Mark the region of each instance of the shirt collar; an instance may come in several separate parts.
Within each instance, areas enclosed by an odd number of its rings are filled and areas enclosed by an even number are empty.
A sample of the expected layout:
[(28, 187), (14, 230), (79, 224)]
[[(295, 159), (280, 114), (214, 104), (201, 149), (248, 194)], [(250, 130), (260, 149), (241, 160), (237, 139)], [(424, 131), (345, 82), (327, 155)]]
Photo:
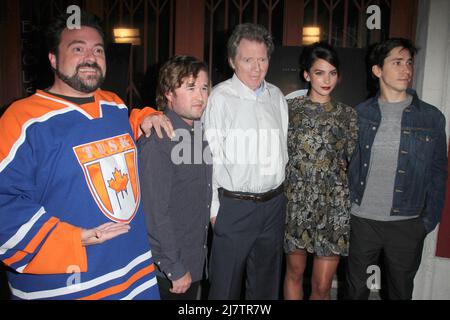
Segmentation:
[(261, 87), (259, 87), (255, 90), (254, 91), (257, 97), (258, 97), (263, 93), (264, 89), (264, 82), (259, 86)]
[(191, 126), (184, 121), (180, 116), (168, 107), (166, 106), (165, 111), (164, 109), (164, 114), (171, 120), (173, 127), (174, 130), (179, 129), (186, 129), (190, 131), (194, 130), (194, 126), (197, 121), (201, 124), (201, 120), (194, 120), (193, 126)]
[(267, 87), (266, 81), (264, 79), (261, 85), (257, 90), (253, 90), (251, 89), (247, 86), (238, 78), (236, 74), (234, 74), (231, 80), (233, 86), (237, 91), (240, 95), (249, 95), (256, 98), (263, 94), (266, 91)]
[(36, 93), (42, 94), (64, 100), (76, 105), (81, 105), (89, 103), (92, 103), (96, 101), (99, 90), (98, 88), (91, 97), (73, 97), (54, 93), (50, 92), (48, 87), (48, 89), (42, 90), (36, 90)]

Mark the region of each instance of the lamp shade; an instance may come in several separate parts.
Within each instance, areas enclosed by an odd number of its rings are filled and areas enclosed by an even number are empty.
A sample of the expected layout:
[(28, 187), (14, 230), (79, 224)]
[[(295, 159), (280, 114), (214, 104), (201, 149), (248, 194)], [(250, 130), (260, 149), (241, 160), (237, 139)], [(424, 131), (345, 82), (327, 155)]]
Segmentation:
[(303, 27), (303, 44), (307, 45), (310, 44), (321, 41), (320, 40), (320, 27), (312, 26), (306, 26), (308, 27)]
[(139, 45), (141, 44), (140, 33), (138, 28), (115, 28), (113, 31), (114, 35), (115, 43), (129, 43), (133, 45)]

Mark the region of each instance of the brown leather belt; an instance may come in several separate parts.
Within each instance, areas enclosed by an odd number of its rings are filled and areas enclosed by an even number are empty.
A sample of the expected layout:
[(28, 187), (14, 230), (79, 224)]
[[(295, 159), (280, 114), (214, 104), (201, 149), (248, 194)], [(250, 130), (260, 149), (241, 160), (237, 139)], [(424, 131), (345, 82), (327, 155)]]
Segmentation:
[(258, 202), (265, 202), (269, 200), (282, 193), (284, 189), (284, 188), (283, 184), (278, 187), (277, 188), (264, 193), (255, 193), (237, 192), (229, 191), (225, 189), (221, 188), (219, 188), (219, 193), (224, 196), (226, 197), (238, 199), (243, 200), (250, 200)]

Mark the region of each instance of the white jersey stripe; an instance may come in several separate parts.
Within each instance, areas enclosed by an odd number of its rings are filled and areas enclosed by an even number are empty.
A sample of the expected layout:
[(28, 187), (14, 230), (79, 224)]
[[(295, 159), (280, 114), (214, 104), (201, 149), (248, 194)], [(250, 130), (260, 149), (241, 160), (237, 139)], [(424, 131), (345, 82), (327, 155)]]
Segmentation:
[(23, 266), (16, 269), (17, 272), (19, 273), (23, 273), (24, 269), (29, 265), (27, 264)]
[[(78, 111), (91, 120), (93, 119), (90, 115), (81, 108), (71, 103), (61, 100), (37, 93), (35, 95), (45, 99), (50, 100), (67, 106), (68, 107), (48, 113), (39, 118), (35, 118), (31, 119), (24, 124), (22, 128), (21, 134), (17, 141), (15, 142), (8, 155), (0, 164), (0, 172), (2, 172), (14, 158), (17, 151), (22, 144), (25, 140), (26, 136), (26, 131), (32, 124), (40, 122), (44, 122), (56, 115), (62, 114), (73, 111)], [(104, 104), (117, 106), (120, 109), (128, 109), (126, 105), (122, 104), (118, 104), (114, 102), (100, 101), (100, 106)], [(102, 116), (102, 110), (100, 107), (100, 113)]]
[(144, 291), (150, 288), (155, 285), (156, 285), (157, 282), (156, 277), (155, 277), (150, 280), (142, 284), (136, 288), (125, 297), (120, 300), (131, 300)]
[(128, 107), (124, 104), (118, 104), (115, 102), (114, 102), (110, 101), (112, 102), (101, 100), (99, 102), (100, 105), (112, 105), (118, 107), (120, 109), (128, 109)]
[(37, 93), (36, 94), (36, 95), (42, 98), (53, 101), (58, 103), (63, 104), (67, 106), (73, 110), (75, 110), (81, 113), (85, 116), (90, 120), (91, 120), (94, 118), (88, 114), (90, 113), (88, 113), (78, 106), (69, 102), (51, 97)]
[[(136, 258), (123, 268), (109, 273), (99, 277), (83, 283), (75, 284), (69, 286), (56, 289), (39, 291), (33, 292), (24, 292), (20, 290), (16, 289), (11, 286), (10, 287), (12, 294), (17, 297), (25, 300), (38, 299), (52, 298), (69, 294), (71, 294), (89, 289), (115, 279), (119, 278), (123, 276), (129, 272), (136, 266), (145, 261), (149, 260), (152, 256), (151, 251), (149, 251)], [(68, 273), (68, 279), (72, 275)]]
[(62, 114), (73, 111), (73, 108), (69, 107), (70, 108), (66, 108), (51, 112), (50, 112), (39, 118), (35, 118), (31, 119), (25, 123), (22, 127), (21, 134), (20, 136), (14, 144), (10, 151), (8, 155), (0, 164), (0, 172), (2, 172), (14, 158), (18, 149), (22, 145), (26, 138), (26, 131), (32, 124), (46, 121), (54, 116)]
[(42, 207), (29, 221), (21, 226), (14, 236), (11, 237), (7, 242), (0, 246), (0, 255), (4, 255), (7, 251), (15, 247), (28, 233), (33, 226), (46, 212), (44, 208)]

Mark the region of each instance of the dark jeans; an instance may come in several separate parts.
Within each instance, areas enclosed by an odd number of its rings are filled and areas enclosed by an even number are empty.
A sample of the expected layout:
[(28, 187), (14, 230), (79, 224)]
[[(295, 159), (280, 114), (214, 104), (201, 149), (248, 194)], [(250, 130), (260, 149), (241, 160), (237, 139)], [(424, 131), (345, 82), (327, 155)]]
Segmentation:
[(201, 281), (192, 282), (190, 287), (185, 293), (181, 294), (175, 294), (170, 292), (169, 290), (172, 286), (171, 281), (165, 278), (157, 277), (157, 280), (160, 292), (161, 300), (197, 300)]
[(414, 278), (421, 262), (423, 244), (426, 233), (424, 225), (421, 218), (417, 218), (403, 221), (383, 222), (360, 218), (352, 215), (350, 221), (351, 230), (349, 242), (349, 250), (347, 274), (347, 299), (368, 299), (370, 293), (369, 286), (374, 270), (371, 266), (377, 266), (380, 255), (383, 251), (383, 256), (386, 275), (388, 298), (392, 300), (408, 300), (412, 298)]
[(284, 227), (285, 221), (286, 199), (283, 193), (266, 202), (257, 202), (250, 200), (242, 200), (220, 196), (220, 208), (214, 228), (214, 235), (210, 263), (210, 283), (209, 300), (216, 300), (220, 299), (229, 300), (236, 300), (240, 299), (245, 278), (245, 299), (250, 300), (258, 299), (269, 300), (279, 299), (279, 292), (282, 267)]

